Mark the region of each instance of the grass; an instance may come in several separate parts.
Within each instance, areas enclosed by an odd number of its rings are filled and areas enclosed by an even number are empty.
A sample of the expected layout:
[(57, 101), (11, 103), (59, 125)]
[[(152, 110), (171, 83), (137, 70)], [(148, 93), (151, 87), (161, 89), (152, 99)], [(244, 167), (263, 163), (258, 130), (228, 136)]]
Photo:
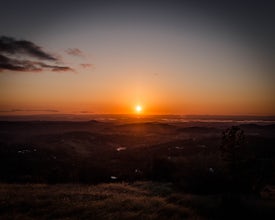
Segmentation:
[(192, 209), (179, 205), (168, 202), (165, 197), (156, 194), (148, 190), (150, 184), (144, 183), (138, 183), (135, 185), (131, 185), (124, 183), (109, 183), (111, 184), (89, 185), (55, 185), (33, 184), (17, 185), (19, 184), (0, 184), (0, 219), (176, 219), (201, 219)]
[(62, 219), (66, 220), (77, 219), (117, 219), (121, 220), (126, 219), (139, 219), (148, 220), (161, 219), (159, 220), (171, 219), (175, 220), (184, 219), (275, 219), (275, 203), (274, 199), (263, 199), (245, 196), (242, 196), (240, 205), (236, 206), (228, 206), (224, 207), (222, 204), (222, 195), (218, 194), (214, 195), (197, 195), (180, 192), (169, 183), (145, 182), (136, 182), (131, 184), (125, 183), (110, 183), (95, 185), (59, 184), (54, 185), (40, 184), (0, 184), (0, 219), (21, 219), (25, 220), (38, 219)]

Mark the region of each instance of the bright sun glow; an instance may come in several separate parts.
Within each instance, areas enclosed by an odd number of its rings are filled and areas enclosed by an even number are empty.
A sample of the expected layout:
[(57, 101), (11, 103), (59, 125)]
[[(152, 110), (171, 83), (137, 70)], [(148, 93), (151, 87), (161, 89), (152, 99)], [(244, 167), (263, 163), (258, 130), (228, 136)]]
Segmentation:
[(142, 107), (139, 105), (138, 104), (135, 108), (136, 112), (139, 113), (142, 111)]

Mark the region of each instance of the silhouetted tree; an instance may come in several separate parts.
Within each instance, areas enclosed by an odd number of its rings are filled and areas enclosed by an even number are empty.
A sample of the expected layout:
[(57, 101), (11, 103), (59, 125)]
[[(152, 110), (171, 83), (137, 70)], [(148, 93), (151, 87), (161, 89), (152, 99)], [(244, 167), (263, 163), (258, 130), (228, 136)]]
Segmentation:
[(225, 185), (226, 194), (224, 195), (223, 202), (230, 206), (237, 205), (240, 201), (240, 194), (239, 196), (240, 188), (240, 181), (242, 177), (240, 170), (241, 157), (240, 150), (244, 143), (244, 132), (237, 126), (233, 126), (223, 132), (222, 137), (222, 142), (220, 147), (221, 155), (222, 160), (224, 164), (224, 172), (226, 180), (226, 187)]
[(237, 167), (240, 161), (240, 150), (244, 143), (244, 132), (237, 126), (231, 126), (233, 127), (229, 128), (223, 132), (222, 137), (222, 143), (220, 147), (222, 160), (226, 163), (227, 167), (227, 171), (228, 171), (230, 175), (234, 175), (236, 172)]

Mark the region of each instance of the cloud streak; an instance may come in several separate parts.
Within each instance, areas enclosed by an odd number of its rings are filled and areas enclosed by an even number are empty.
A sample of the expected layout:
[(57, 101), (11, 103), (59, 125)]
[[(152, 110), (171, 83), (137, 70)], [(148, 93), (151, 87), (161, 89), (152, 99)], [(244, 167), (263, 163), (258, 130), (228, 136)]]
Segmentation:
[(49, 53), (45, 52), (41, 47), (29, 41), (23, 40), (17, 40), (11, 37), (1, 36), (0, 39), (0, 72), (7, 70), (11, 71), (28, 72), (38, 72), (48, 70), (55, 72), (66, 71), (75, 71), (71, 67), (67, 66), (61, 66), (57, 64), (61, 62), (59, 59)]
[(84, 63), (79, 65), (83, 68), (94, 68), (94, 65), (92, 64), (86, 63)]
[(52, 109), (37, 109), (39, 110), (35, 109), (37, 110), (27, 109), (11, 109), (9, 110), (0, 110), (0, 113), (6, 113), (21, 112), (59, 112), (58, 110)]
[(68, 48), (65, 52), (69, 55), (75, 56), (84, 57), (84, 54), (80, 49), (76, 48)]

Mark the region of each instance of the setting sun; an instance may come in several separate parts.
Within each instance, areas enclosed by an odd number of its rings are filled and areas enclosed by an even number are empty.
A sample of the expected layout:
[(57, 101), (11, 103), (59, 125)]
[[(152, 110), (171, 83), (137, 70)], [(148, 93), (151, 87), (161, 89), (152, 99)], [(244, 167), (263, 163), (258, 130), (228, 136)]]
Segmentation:
[(136, 112), (139, 113), (142, 111), (142, 107), (139, 105), (138, 104), (135, 108)]

